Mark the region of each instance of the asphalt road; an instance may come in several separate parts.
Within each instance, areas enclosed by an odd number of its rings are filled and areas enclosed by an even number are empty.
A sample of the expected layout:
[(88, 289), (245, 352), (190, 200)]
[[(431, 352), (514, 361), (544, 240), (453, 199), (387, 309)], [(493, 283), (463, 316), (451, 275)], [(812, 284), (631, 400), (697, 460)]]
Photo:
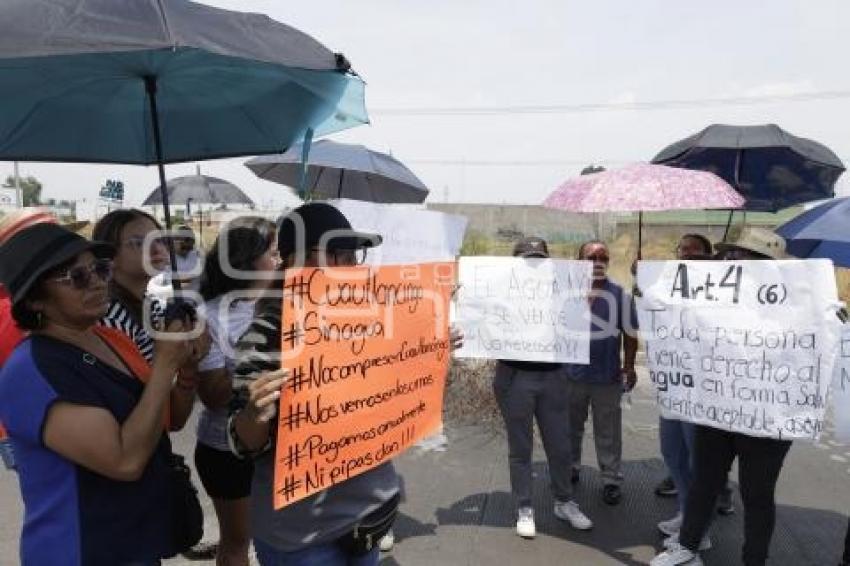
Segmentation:
[[(397, 543), (393, 551), (383, 556), (382, 565), (411, 565), (583, 565), (647, 564), (662, 541), (654, 525), (676, 513), (674, 500), (657, 498), (651, 490), (664, 473), (658, 450), (657, 415), (645, 374), (624, 416), (625, 497), (619, 506), (609, 507), (601, 502), (601, 490), (592, 443), (586, 437), (585, 460), (577, 495), (581, 507), (596, 524), (591, 532), (578, 532), (553, 517), (546, 464), (539, 445), (535, 451), (535, 501), (538, 538), (529, 542), (514, 535), (514, 512), (509, 491), (506, 441), (500, 430), (479, 426), (450, 427), (446, 431), (446, 443), (435, 442), (427, 449), (413, 448), (396, 461), (405, 481), (406, 496), (395, 528)], [(834, 441), (829, 430), (818, 444), (795, 441), (782, 472), (777, 493), (778, 515), (769, 564), (794, 566), (837, 565), (850, 509), (850, 448)], [(0, 565), (16, 564), (22, 508), (15, 474), (0, 470)], [(703, 554), (706, 565), (738, 565), (742, 540), (742, 512), (736, 492), (737, 513), (730, 517), (718, 517), (712, 528), (713, 549)], [(175, 437), (176, 450), (191, 454), (194, 429), (192, 425)], [(217, 529), (210, 503), (206, 501), (206, 538), (215, 540)], [(167, 561), (169, 565), (194, 563), (180, 558)]]

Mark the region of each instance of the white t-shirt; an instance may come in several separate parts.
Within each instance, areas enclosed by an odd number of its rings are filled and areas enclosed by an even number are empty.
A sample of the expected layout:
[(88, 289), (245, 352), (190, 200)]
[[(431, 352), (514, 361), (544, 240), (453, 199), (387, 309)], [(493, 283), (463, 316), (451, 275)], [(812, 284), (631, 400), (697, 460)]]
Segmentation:
[[(209, 352), (199, 364), (199, 371), (204, 372), (224, 368), (231, 377), (235, 362), (234, 346), (250, 325), (254, 312), (255, 301), (242, 299), (230, 302), (228, 296), (224, 295), (205, 303), (203, 308), (211, 340)], [(203, 406), (198, 422), (197, 435), (199, 442), (213, 448), (224, 451), (229, 451), (226, 427), (228, 415), (228, 408), (212, 409)]]

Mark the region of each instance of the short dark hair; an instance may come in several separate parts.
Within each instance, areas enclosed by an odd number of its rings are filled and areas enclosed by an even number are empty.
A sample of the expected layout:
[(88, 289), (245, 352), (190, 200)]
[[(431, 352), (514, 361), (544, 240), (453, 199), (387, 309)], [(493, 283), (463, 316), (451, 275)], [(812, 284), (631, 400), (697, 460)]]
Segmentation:
[(139, 209), (119, 209), (108, 213), (97, 221), (93, 229), (92, 240), (110, 243), (117, 248), (121, 245), (121, 232), (127, 224), (139, 219), (147, 219), (154, 223), (158, 230), (162, 230), (162, 226), (151, 214)]
[[(200, 293), (206, 302), (231, 291), (247, 289), (253, 284), (251, 280), (232, 277), (226, 273), (224, 262), (232, 269), (243, 270), (253, 270), (253, 263), (270, 249), (275, 240), (277, 226), (271, 221), (262, 217), (247, 216), (237, 218), (227, 224), (219, 233), (210, 251), (206, 257), (200, 284)], [(221, 257), (225, 251), (221, 248), (226, 237), (226, 257)]]
[(709, 239), (701, 234), (693, 233), (688, 233), (681, 236), (680, 241), (687, 239), (693, 239), (699, 241), (703, 248), (705, 255), (712, 255), (713, 251), (713, 246)]
[(592, 239), (594, 240), (589, 240), (581, 244), (578, 251), (577, 258), (581, 260), (584, 256), (587, 247), (597, 244), (602, 245), (608, 248), (607, 244), (603, 241), (598, 239)]

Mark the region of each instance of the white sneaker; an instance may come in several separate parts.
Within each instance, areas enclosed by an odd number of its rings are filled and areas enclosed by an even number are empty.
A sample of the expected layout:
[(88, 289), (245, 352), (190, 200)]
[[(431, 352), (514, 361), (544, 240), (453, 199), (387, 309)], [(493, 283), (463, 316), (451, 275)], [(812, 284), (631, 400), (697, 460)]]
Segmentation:
[(651, 560), (650, 566), (703, 566), (703, 563), (699, 555), (687, 549), (677, 543), (660, 554)]
[[(708, 534), (705, 534), (701, 540), (698, 549), (699, 552), (710, 550), (712, 547), (712, 543), (710, 538)], [(665, 548), (670, 548), (674, 545), (679, 545), (679, 532), (665, 539), (662, 543)]]
[(580, 509), (577, 503), (573, 500), (566, 502), (555, 502), (554, 507), (554, 514), (559, 519), (569, 522), (572, 527), (579, 530), (588, 530), (593, 527), (593, 523)]
[(518, 513), (518, 517), (516, 525), (516, 531), (518, 535), (524, 538), (534, 538), (536, 535), (536, 529), (534, 519), (534, 510), (530, 507), (524, 507), (519, 509)]
[(381, 552), (388, 552), (393, 549), (394, 543), (394, 534), (392, 530), (389, 530), (379, 541), (378, 545)]
[(668, 536), (676, 534), (680, 531), (683, 520), (683, 515), (680, 513), (676, 515), (676, 516), (669, 520), (659, 522), (657, 526), (660, 532)]

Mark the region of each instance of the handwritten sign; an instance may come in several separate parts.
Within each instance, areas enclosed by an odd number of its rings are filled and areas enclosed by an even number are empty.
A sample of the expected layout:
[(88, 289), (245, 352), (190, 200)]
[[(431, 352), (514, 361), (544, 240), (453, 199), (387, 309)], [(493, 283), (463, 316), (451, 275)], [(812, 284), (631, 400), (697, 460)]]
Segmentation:
[(822, 431), (826, 400), (839, 337), (838, 300), (832, 264), (827, 260), (753, 261), (639, 262), (638, 284), (643, 296), (638, 302), (640, 329), (645, 341), (650, 378), (656, 385), (658, 405), (663, 416), (756, 436), (786, 439), (803, 438), (816, 439)]
[(454, 261), (460, 252), (468, 220), (464, 216), (432, 211), (412, 206), (379, 204), (347, 199), (337, 199), (327, 201), (344, 213), (351, 223), (354, 229), (383, 235), (383, 244), (369, 251), (365, 263), (377, 265), (447, 261)]
[(396, 457), (411, 445), (441, 426), (443, 390), (450, 354), (448, 330), (448, 303), (455, 275), (453, 263), (428, 263), (418, 265), (291, 270), (284, 281), (282, 345), (283, 365), (291, 371), (282, 391), (277, 436), (274, 504), (276, 509), (328, 488)]
[(843, 324), (841, 332), (841, 336), (838, 348), (838, 353), (831, 388), (831, 393), (835, 431), (835, 437), (839, 440), (850, 443), (850, 324)]
[(454, 354), (458, 357), (520, 360), (548, 362), (588, 363), (590, 319), (587, 297), (591, 278), (591, 262), (558, 260), (537, 258), (488, 257), (462, 257), (459, 263), (459, 288), (457, 304), (457, 322), (464, 332), (464, 346)]

